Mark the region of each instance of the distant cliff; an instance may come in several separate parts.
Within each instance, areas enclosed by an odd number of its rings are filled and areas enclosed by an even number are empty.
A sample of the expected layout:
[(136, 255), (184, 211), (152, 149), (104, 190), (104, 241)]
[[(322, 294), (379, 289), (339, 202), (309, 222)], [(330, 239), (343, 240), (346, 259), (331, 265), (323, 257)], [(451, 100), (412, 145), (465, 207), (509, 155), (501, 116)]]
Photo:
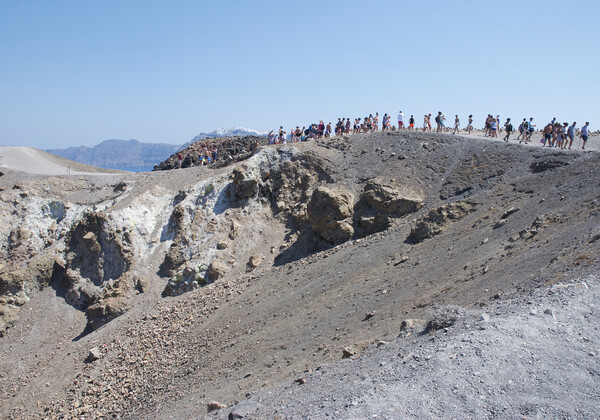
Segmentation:
[(107, 140), (93, 147), (84, 146), (61, 149), (48, 149), (47, 152), (73, 160), (82, 163), (98, 167), (136, 172), (141, 171), (150, 171), (158, 164), (166, 159), (182, 147), (182, 145), (177, 145), (161, 143), (144, 143), (137, 140)]

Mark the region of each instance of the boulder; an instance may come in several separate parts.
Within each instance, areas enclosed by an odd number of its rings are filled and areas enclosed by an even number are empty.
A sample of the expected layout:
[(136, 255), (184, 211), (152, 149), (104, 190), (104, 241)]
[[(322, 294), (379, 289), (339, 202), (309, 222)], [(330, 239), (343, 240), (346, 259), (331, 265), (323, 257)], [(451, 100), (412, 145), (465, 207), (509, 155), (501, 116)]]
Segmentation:
[(352, 222), (354, 198), (351, 192), (342, 187), (333, 188), (321, 186), (314, 190), (307, 207), (308, 219), (312, 229), (324, 239), (333, 244), (342, 243), (350, 239), (354, 233)]
[[(120, 229), (112, 226), (108, 217), (102, 212), (87, 212), (69, 232), (65, 242), (66, 247), (65, 260), (66, 300), (72, 305), (81, 309), (86, 309), (89, 304), (95, 302), (95, 298), (102, 295), (103, 291), (114, 281), (118, 279), (127, 272), (134, 263), (134, 255), (126, 238), (126, 234)], [(134, 288), (128, 288), (132, 293)]]
[(258, 180), (251, 177), (249, 175), (247, 172), (247, 167), (244, 165), (238, 167), (233, 170), (233, 189), (235, 193), (236, 198), (241, 199), (247, 199), (254, 196), (258, 193)]
[(141, 277), (137, 279), (136, 284), (136, 289), (140, 291), (142, 293), (147, 293), (150, 289), (151, 285), (148, 279), (143, 277)]
[(230, 411), (228, 417), (229, 420), (236, 420), (240, 419), (247, 418), (254, 412), (259, 408), (259, 405), (255, 402), (251, 400), (246, 400), (238, 403), (233, 406)]
[(233, 221), (231, 222), (230, 231), (228, 237), (232, 240), (236, 239), (240, 233), (241, 231), (241, 225), (235, 221)]
[(212, 261), (207, 269), (206, 276), (209, 281), (214, 281), (224, 276), (227, 272), (227, 268), (223, 262), (217, 261)]
[(253, 255), (249, 258), (248, 265), (249, 268), (254, 269), (258, 267), (262, 262), (264, 260), (264, 256), (256, 254), (254, 255)]
[(129, 307), (126, 297), (107, 297), (89, 306), (87, 310), (88, 322), (88, 326), (92, 331), (104, 325), (110, 321), (126, 312)]
[(381, 212), (390, 213), (396, 216), (402, 216), (416, 211), (423, 206), (423, 198), (421, 194), (409, 188), (396, 186), (391, 182), (387, 182), (377, 178), (368, 182), (364, 188), (362, 197), (369, 206)]
[(206, 284), (207, 270), (203, 266), (196, 268), (191, 266), (187, 266), (175, 275), (169, 280), (162, 293), (163, 296), (177, 296), (196, 289), (205, 284)]
[(356, 351), (353, 348), (349, 347), (345, 347), (342, 352), (342, 357), (343, 359), (350, 358), (355, 355)]
[(120, 182), (116, 184), (113, 189), (113, 192), (123, 192), (127, 190), (127, 184), (124, 182)]
[(216, 401), (212, 401), (207, 404), (207, 410), (210, 414), (210, 412), (222, 409), (226, 407), (226, 405)]
[(102, 354), (99, 348), (97, 347), (93, 347), (93, 348), (89, 350), (88, 356), (86, 358), (86, 362), (92, 362), (98, 360), (101, 356)]
[(440, 233), (443, 230), (453, 221), (459, 220), (476, 209), (474, 204), (467, 202), (455, 202), (440, 207), (436, 209), (432, 209), (427, 215), (418, 221), (411, 231), (408, 237), (408, 241), (414, 244), (417, 244)]
[(180, 241), (175, 240), (171, 245), (168, 252), (165, 255), (165, 257), (159, 268), (159, 274), (162, 276), (173, 276), (177, 271), (186, 261), (185, 257), (181, 249), (181, 245)]
[(404, 186), (398, 186), (392, 181), (386, 181), (379, 178), (376, 178), (371, 180), (365, 185), (358, 204), (356, 207), (356, 220), (358, 231), (357, 233), (363, 235), (370, 234), (388, 229), (393, 223), (394, 219), (401, 217), (414, 212), (423, 206), (424, 200), (422, 194), (411, 188)]

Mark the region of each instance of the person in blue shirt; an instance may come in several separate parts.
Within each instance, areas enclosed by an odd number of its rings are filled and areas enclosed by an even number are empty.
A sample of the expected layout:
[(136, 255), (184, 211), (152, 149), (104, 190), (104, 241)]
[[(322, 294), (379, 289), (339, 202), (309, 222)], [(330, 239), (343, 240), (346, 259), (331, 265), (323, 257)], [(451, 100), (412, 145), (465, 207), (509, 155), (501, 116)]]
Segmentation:
[(589, 122), (585, 122), (587, 123), (581, 128), (581, 137), (583, 141), (582, 150), (585, 150), (585, 146), (588, 139), (589, 133)]
[(576, 122), (572, 122), (574, 123), (568, 127), (567, 134), (569, 141), (568, 149), (570, 150), (573, 143), (575, 134)]

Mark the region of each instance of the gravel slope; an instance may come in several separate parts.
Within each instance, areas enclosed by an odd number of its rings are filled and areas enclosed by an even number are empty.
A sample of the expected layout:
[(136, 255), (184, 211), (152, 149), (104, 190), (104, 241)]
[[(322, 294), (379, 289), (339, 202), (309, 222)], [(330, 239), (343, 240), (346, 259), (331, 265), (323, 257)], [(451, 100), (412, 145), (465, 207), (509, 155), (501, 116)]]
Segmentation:
[[(600, 413), (600, 332), (598, 316), (600, 312), (600, 284), (597, 276), (541, 289), (526, 297), (491, 303), (482, 310), (463, 312), (462, 317), (454, 326), (429, 334), (415, 329), (413, 334), (374, 346), (366, 353), (343, 362), (320, 367), (299, 377), (298, 381), (263, 390), (241, 405), (251, 409), (252, 418), (334, 418), (597, 418)], [(224, 410), (213, 417), (222, 418), (231, 410)]]
[[(0, 416), (7, 418), (99, 417), (150, 418), (198, 418), (204, 416), (212, 399), (227, 405), (250, 398), (254, 418), (283, 416), (304, 417), (464, 417), (560, 416), (559, 405), (567, 417), (594, 417), (598, 390), (597, 323), (597, 281), (592, 275), (599, 269), (600, 157), (597, 153), (566, 152), (461, 137), (418, 133), (379, 133), (289, 146), (319, 155), (328, 162), (331, 180), (344, 184), (357, 195), (370, 177), (388, 177), (423, 190), (427, 198), (422, 210), (396, 222), (391, 229), (333, 247), (307, 249), (305, 257), (276, 264), (269, 250), (286, 242), (287, 226), (274, 217), (255, 222), (269, 226), (259, 244), (270, 259), (252, 273), (237, 273), (180, 297), (160, 297), (166, 281), (155, 274), (162, 258), (154, 256), (142, 264), (151, 289), (135, 298), (129, 311), (93, 333), (81, 336), (85, 317), (49, 288), (31, 297), (15, 325), (0, 341)], [(214, 175), (227, 176), (229, 168), (194, 168), (156, 173), (113, 176), (30, 177), (11, 193), (20, 175), (15, 170), (0, 178), (5, 195), (26, 191), (92, 206), (100, 200), (120, 211), (155, 186), (175, 196)], [(418, 328), (401, 333), (401, 323), (407, 319), (425, 320), (434, 305), (460, 305), (464, 316), (446, 332), (420, 336)], [(415, 225), (440, 206), (459, 202), (468, 204), (469, 211), (445, 222), (438, 235), (413, 244), (408, 238)], [(582, 278), (590, 286), (548, 290), (553, 284)], [(99, 347), (100, 358), (90, 363), (84, 361), (92, 347)], [(356, 356), (341, 362), (346, 347)], [(115, 186), (121, 179), (127, 186), (125, 193)], [(573, 308), (573, 323), (568, 325), (568, 308)], [(373, 350), (378, 340), (389, 343)], [(549, 306), (556, 318), (543, 312)], [(248, 241), (250, 236), (241, 236), (236, 241)], [(490, 320), (480, 320), (483, 310)], [(216, 415), (229, 415), (226, 408)]]

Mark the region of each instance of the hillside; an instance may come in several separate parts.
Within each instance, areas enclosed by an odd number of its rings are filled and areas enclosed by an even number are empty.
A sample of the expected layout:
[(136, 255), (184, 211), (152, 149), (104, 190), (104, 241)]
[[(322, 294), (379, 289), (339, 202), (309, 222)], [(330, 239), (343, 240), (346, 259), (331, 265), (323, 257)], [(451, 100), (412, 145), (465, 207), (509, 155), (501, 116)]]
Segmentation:
[[(0, 340), (0, 416), (7, 418), (82, 417), (195, 418), (205, 416), (212, 400), (224, 405), (209, 416), (226, 419), (233, 404), (242, 400), (251, 418), (300, 417), (384, 417), (595, 417), (598, 413), (598, 285), (600, 155), (596, 152), (563, 151), (457, 136), (404, 132), (365, 134), (286, 145), (258, 147), (226, 166), (194, 167), (137, 174), (22, 177), (9, 169), (0, 179), (1, 252), (0, 285), (3, 336)], [(541, 351), (553, 347), (564, 349), (561, 354)], [(476, 390), (489, 390), (482, 403)], [(527, 368), (532, 357), (539, 370)]]

